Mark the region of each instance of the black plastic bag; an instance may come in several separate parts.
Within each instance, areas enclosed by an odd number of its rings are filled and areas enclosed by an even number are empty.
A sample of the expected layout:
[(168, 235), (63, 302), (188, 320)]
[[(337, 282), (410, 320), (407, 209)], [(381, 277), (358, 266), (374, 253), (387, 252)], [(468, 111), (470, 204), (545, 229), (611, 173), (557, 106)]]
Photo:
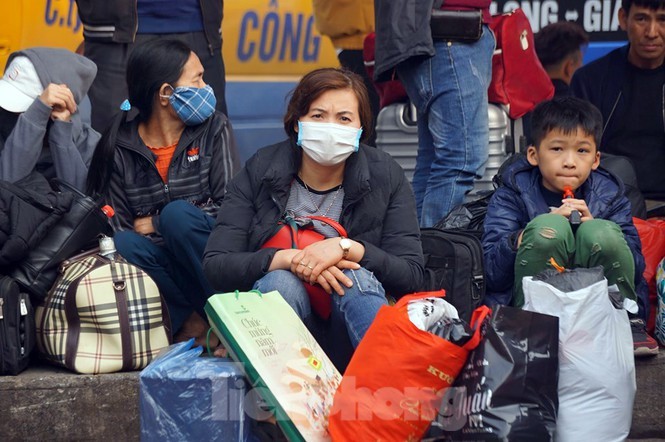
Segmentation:
[(485, 217), (487, 212), (487, 207), (494, 191), (487, 191), (480, 194), (479, 198), (470, 202), (464, 203), (452, 209), (450, 213), (437, 223), (434, 227), (441, 229), (464, 230), (470, 230), (479, 232), (479, 236), (482, 235)]
[(61, 190), (59, 195), (68, 195), (71, 200), (70, 206), (66, 213), (52, 226), (38, 244), (31, 248), (27, 255), (8, 272), (18, 283), (21, 288), (30, 294), (34, 303), (38, 304), (42, 302), (57, 278), (60, 264), (65, 260), (84, 251), (95, 247), (98, 243), (98, 238), (100, 234), (111, 236), (113, 232), (109, 219), (102, 209), (104, 202), (103, 198), (93, 198), (82, 193), (72, 186), (63, 182), (54, 182)]
[(542, 281), (563, 292), (571, 292), (586, 288), (605, 279), (603, 266), (597, 266), (590, 268), (576, 268), (572, 270), (567, 269), (562, 272), (552, 268), (545, 269), (533, 277), (534, 280)]
[(554, 439), (558, 402), (558, 317), (526, 311), (514, 307), (497, 306), (490, 320), (485, 322), (484, 336), (479, 345), (470, 355), (466, 365), (451, 388), (447, 391), (437, 418), (430, 427), (429, 440), (439, 440), (546, 441)]

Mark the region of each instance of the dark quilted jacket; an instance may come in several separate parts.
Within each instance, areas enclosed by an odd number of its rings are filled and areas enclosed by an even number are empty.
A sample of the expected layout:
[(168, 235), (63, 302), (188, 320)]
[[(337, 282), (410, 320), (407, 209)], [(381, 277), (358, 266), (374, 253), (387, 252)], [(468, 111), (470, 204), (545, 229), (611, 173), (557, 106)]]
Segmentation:
[[(491, 304), (509, 304), (512, 297), (514, 274), (514, 266), (517, 250), (513, 248), (515, 233), (525, 228), (528, 222), (539, 215), (550, 211), (540, 191), (541, 175), (538, 168), (530, 165), (524, 157), (506, 168), (500, 178), (502, 184), (495, 192), (490, 201), (484, 225), (483, 245), (487, 286), (486, 303)], [(645, 267), (639, 236), (632, 220), (630, 203), (624, 195), (623, 184), (606, 170), (599, 168), (591, 174), (581, 188), (587, 205), (594, 218), (609, 220), (619, 225), (633, 254), (635, 265), (635, 284), (641, 313), (645, 314), (648, 303), (648, 288), (642, 275)]]
[(13, 184), (5, 181), (0, 181), (0, 269), (19, 262), (27, 255), (30, 250), (40, 242), (69, 209), (73, 198), (73, 194), (52, 191), (47, 181), (37, 173), (33, 173), (27, 177)]
[[(422, 286), (424, 270), (422, 250), (413, 193), (402, 169), (388, 154), (377, 149), (361, 145), (359, 151), (351, 155), (346, 163), (343, 185), (345, 194), (340, 222), (346, 229), (350, 238), (363, 243), (366, 252), (360, 264), (374, 273), (389, 294), (397, 296), (416, 291)], [(216, 225), (209, 239), (204, 257), (204, 267), (207, 277), (214, 288), (221, 291), (246, 290), (251, 288), (254, 282), (266, 274), (276, 249), (260, 249), (261, 245), (273, 234), (286, 206), (292, 182), (298, 170), (302, 152), (291, 140), (260, 149), (227, 187), (227, 192), (222, 203)]]
[(116, 230), (133, 230), (134, 218), (152, 216), (154, 227), (158, 230), (158, 214), (167, 203), (176, 200), (186, 200), (214, 217), (224, 193), (225, 186), (239, 168), (239, 161), (229, 122), (225, 116), (219, 112), (200, 125), (186, 127), (175, 150), (168, 171), (168, 184), (164, 183), (155, 165), (155, 155), (147, 148), (138, 135), (138, 124), (135, 119), (122, 126), (118, 133), (114, 158), (114, 167), (109, 190), (105, 196), (116, 213), (112, 221)]

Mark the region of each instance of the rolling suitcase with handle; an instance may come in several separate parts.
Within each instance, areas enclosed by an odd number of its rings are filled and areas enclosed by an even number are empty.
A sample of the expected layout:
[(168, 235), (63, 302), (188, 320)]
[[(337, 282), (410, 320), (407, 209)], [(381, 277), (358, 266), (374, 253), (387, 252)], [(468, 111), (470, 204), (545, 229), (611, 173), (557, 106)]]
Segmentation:
[[(418, 146), (418, 134), (416, 109), (409, 103), (396, 103), (383, 108), (379, 114), (376, 127), (377, 137), (377, 147), (389, 153), (403, 169), (408, 179), (412, 180), (415, 169)], [(526, 141), (523, 135), (522, 119), (516, 120), (510, 119), (506, 107), (490, 103), (488, 108), (489, 124), (489, 154), (484, 173), (482, 177), (476, 179), (473, 191), (467, 196), (469, 200), (475, 199), (481, 192), (495, 189), (492, 183), (493, 178), (505, 160), (513, 154), (526, 149)]]

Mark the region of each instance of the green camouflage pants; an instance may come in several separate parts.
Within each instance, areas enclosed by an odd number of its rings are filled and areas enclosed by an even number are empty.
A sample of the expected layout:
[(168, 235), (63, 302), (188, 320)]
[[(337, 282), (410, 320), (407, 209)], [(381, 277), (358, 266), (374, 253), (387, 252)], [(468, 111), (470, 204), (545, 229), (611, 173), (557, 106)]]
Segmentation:
[(569, 268), (581, 267), (588, 268), (602, 265), (609, 285), (617, 284), (622, 294), (628, 298), (636, 300), (634, 278), (635, 271), (633, 255), (619, 226), (614, 222), (598, 219), (589, 220), (579, 225), (577, 231), (573, 233), (568, 219), (558, 214), (543, 214), (533, 219), (525, 228), (515, 261), (515, 276), (513, 296), (513, 305), (520, 307), (524, 304), (524, 296), (522, 286), (523, 277), (536, 275), (543, 270), (552, 266), (549, 261), (551, 257), (561, 266)]

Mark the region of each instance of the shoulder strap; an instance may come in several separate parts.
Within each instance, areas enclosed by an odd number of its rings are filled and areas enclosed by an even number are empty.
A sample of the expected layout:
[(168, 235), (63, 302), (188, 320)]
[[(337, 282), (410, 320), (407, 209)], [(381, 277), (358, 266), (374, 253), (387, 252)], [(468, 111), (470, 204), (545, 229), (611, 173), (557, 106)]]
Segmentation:
[(314, 220), (327, 224), (337, 231), (341, 237), (347, 237), (348, 235), (346, 231), (343, 226), (336, 221), (330, 218), (322, 216), (310, 216), (307, 218)]

